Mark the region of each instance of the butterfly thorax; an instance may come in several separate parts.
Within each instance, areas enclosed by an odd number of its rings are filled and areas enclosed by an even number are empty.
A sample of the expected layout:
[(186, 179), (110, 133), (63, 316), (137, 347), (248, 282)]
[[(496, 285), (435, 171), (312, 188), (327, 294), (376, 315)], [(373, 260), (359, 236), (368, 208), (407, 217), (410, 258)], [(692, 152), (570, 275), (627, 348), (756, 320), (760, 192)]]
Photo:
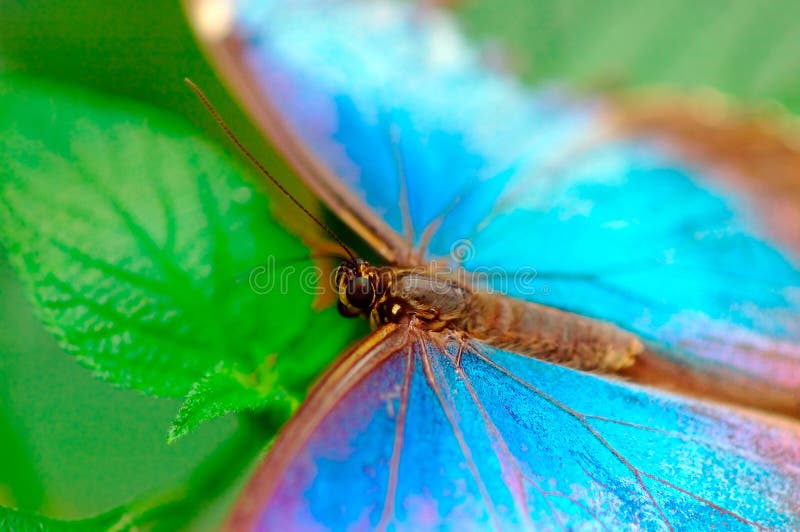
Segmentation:
[(448, 331), (479, 340), (499, 348), (509, 349), (541, 359), (585, 370), (616, 371), (631, 365), (643, 348), (641, 341), (635, 335), (612, 324), (500, 294), (477, 290), (460, 281), (448, 271), (434, 268), (408, 268), (376, 267), (360, 259), (343, 263), (337, 271), (338, 306), (341, 314), (348, 317), (362, 316), (368, 319), (374, 329), (388, 323), (412, 322), (429, 331)]

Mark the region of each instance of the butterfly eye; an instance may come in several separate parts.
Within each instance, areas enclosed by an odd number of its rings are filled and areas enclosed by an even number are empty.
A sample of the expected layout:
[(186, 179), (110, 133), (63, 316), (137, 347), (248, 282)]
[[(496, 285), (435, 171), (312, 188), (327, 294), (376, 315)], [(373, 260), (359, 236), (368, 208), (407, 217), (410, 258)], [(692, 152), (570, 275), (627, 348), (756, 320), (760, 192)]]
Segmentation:
[(351, 306), (363, 310), (368, 308), (374, 303), (375, 297), (375, 292), (372, 285), (367, 277), (361, 276), (356, 276), (346, 282), (345, 293), (347, 303)]

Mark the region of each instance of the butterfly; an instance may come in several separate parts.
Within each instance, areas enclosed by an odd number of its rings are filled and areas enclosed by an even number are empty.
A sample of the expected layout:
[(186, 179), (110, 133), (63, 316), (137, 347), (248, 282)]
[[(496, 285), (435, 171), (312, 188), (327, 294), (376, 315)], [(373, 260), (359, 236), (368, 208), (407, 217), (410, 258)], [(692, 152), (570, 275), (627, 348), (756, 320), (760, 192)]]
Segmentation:
[(228, 526), (235, 530), (489, 529), (795, 529), (800, 527), (800, 359), (799, 183), (796, 174), (775, 163), (773, 176), (752, 179), (759, 147), (770, 146), (791, 169), (798, 155), (769, 132), (705, 122), (678, 106), (638, 113), (609, 97), (573, 96), (558, 87), (526, 88), (486, 64), (444, 13), (403, 3), (297, 1), (241, 3), (234, 12), (216, 12), (207, 45), (213, 60), (260, 125), (315, 193), (369, 244), (385, 265), (350, 257), (338, 269), (336, 285), (342, 315), (369, 318), (374, 331), (332, 365), (282, 432), (239, 499)]

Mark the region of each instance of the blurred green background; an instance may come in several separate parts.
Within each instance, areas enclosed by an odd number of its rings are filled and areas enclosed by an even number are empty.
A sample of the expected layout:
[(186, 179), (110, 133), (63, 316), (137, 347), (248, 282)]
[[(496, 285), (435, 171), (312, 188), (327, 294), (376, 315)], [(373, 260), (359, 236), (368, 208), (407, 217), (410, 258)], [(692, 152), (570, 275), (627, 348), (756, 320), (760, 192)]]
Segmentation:
[(505, 0), (501, 2), (466, 1), (461, 9), (461, 15), (472, 35), (497, 39), (511, 51), (511, 64), (530, 82), (550, 78), (567, 79), (578, 85), (623, 87), (660, 84), (683, 88), (713, 88), (758, 106), (785, 107), (796, 113), (800, 111), (800, 3), (787, 0), (565, 0)]
[[(686, 88), (714, 88), (754, 105), (800, 112), (800, 3), (786, 0), (755, 2), (751, 0), (691, 2), (687, 0), (598, 1), (594, 0), (508, 0), (501, 2), (462, 2), (454, 8), (471, 37), (488, 49), (502, 50), (502, 58), (532, 84), (547, 79), (566, 79), (581, 87), (625, 87), (657, 83)], [(58, 518), (78, 518), (96, 514), (138, 497), (183, 483), (192, 469), (222, 443), (234, 437), (236, 421), (229, 418), (209, 423), (174, 445), (166, 445), (166, 432), (180, 402), (153, 398), (98, 382), (71, 358), (63, 354), (36, 319), (22, 289), (0, 254), (0, 504), (38, 511)], [(237, 132), (256, 153), (269, 153), (245, 117), (237, 109), (199, 52), (179, 4), (150, 0), (135, 2), (78, 1), (52, 2), (4, 0), (0, 5), (0, 68), (5, 71), (23, 71), (144, 101), (182, 114), (220, 139), (220, 133), (181, 82), (188, 75), (203, 87)], [(197, 528), (213, 527), (224, 509), (224, 504), (214, 514), (195, 521)], [(279, 161), (267, 156), (266, 163), (280, 175), (289, 175)]]

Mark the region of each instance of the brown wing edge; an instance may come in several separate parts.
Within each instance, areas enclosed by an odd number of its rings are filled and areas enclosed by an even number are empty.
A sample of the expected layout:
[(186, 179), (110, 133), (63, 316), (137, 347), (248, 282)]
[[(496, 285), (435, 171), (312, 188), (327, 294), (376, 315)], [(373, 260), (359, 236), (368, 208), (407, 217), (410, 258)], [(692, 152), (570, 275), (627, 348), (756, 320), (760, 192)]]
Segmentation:
[[(670, 393), (694, 398), (698, 400), (719, 402), (738, 409), (742, 409), (751, 413), (774, 414), (800, 419), (800, 390), (794, 390), (782, 387), (738, 373), (723, 366), (698, 368), (690, 368), (677, 361), (660, 354), (654, 349), (650, 349), (638, 355), (634, 364), (618, 373), (620, 377), (638, 384), (656, 388)], [(800, 371), (800, 361), (797, 369)]]
[(669, 148), (689, 163), (710, 170), (709, 175), (742, 192), (742, 196), (753, 203), (768, 234), (800, 256), (800, 120), (785, 110), (766, 108), (749, 107), (729, 97), (707, 91), (697, 95), (682, 95), (666, 90), (649, 89), (645, 91), (624, 93), (610, 96), (618, 111), (615, 117), (616, 127), (624, 133), (647, 134), (667, 140)]
[(299, 409), (279, 434), (274, 444), (242, 492), (224, 528), (231, 531), (254, 530), (264, 502), (271, 497), (279, 481), (300, 449), (327, 415), (344, 396), (376, 367), (410, 345), (410, 336), (407, 326), (390, 324), (377, 330), (343, 356), (321, 377)]
[(414, 255), (407, 242), (393, 229), (370, 210), (364, 202), (355, 196), (320, 159), (309, 150), (281, 116), (273, 103), (263, 96), (257, 80), (247, 67), (243, 59), (243, 44), (231, 26), (225, 36), (205, 35), (193, 15), (194, 11), (202, 8), (203, 0), (182, 0), (188, 19), (206, 56), (216, 71), (223, 74), (222, 81), (237, 101), (252, 119), (261, 133), (273, 144), (310, 189), (338, 216), (350, 227), (354, 229), (372, 248), (390, 264), (404, 266), (413, 266), (405, 263), (413, 259)]

